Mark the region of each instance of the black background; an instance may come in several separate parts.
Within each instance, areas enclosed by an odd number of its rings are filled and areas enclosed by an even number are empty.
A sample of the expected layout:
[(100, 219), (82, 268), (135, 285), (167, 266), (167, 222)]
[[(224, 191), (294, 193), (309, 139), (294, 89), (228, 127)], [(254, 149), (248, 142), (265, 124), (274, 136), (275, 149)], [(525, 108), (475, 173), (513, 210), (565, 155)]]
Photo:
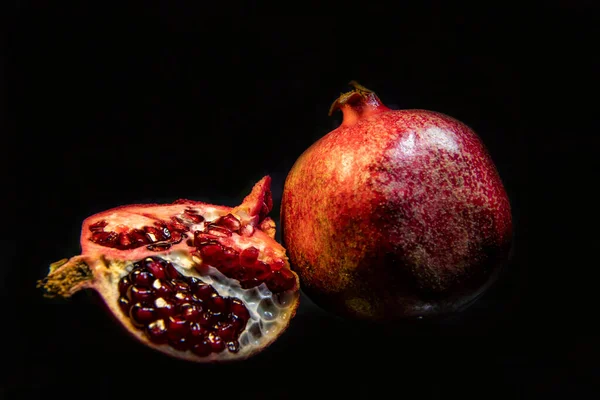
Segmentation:
[[(525, 399), (554, 393), (584, 398), (598, 394), (597, 286), (593, 278), (598, 235), (592, 217), (597, 213), (595, 155), (598, 144), (598, 9), (587, 2), (562, 2), (528, 11), (523, 9), (379, 8), (371, 15), (347, 4), (348, 17), (300, 17), (252, 16), (251, 8), (225, 4), (220, 17), (199, 6), (142, 7), (50, 6), (46, 3), (18, 2), (8, 38), (5, 88), (6, 128), (15, 132), (5, 136), (5, 182), (15, 188), (3, 196), (8, 205), (2, 237), (8, 264), (2, 275), (4, 356), (3, 390), (8, 399), (38, 394), (98, 398), (108, 396), (189, 398), (207, 396), (305, 398), (322, 394), (351, 398), (382, 395), (435, 397), (499, 395)], [(234, 206), (264, 174), (272, 175), (276, 221), (285, 176), (302, 151), (341, 122), (341, 113), (328, 118), (327, 109), (352, 78), (372, 89), (391, 108), (424, 108), (447, 113), (470, 125), (481, 136), (497, 166), (511, 200), (515, 225), (515, 239), (510, 263), (498, 284), (468, 311), (442, 323), (379, 327), (341, 320), (322, 311), (305, 297), (291, 327), (271, 348), (247, 362), (223, 366), (204, 366), (168, 359), (141, 346), (120, 329), (89, 294), (83, 293), (66, 302), (44, 300), (35, 285), (53, 261), (77, 254), (80, 223), (86, 216), (122, 204), (190, 198)]]

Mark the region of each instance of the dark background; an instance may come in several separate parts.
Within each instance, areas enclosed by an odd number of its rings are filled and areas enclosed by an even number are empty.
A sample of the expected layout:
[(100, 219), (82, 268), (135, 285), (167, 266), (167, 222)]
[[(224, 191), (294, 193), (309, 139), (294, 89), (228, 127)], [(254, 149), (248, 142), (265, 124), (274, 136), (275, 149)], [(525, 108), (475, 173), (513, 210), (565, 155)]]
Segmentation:
[[(596, 326), (598, 290), (592, 272), (598, 267), (595, 187), (598, 138), (598, 9), (589, 2), (560, 2), (530, 11), (521, 9), (379, 8), (371, 15), (355, 7), (347, 17), (303, 17), (251, 16), (251, 8), (226, 4), (223, 15), (216, 17), (200, 6), (143, 7), (51, 6), (43, 2), (19, 2), (7, 22), (4, 105), (7, 115), (3, 167), (9, 187), (2, 241), (7, 263), (1, 278), (5, 367), (2, 386), (7, 399), (39, 395), (98, 398), (121, 395), (136, 398), (226, 396), (245, 398), (307, 398), (321, 394), (351, 398), (383, 395), (437, 397), (477, 395), (528, 398), (555, 394), (586, 398), (598, 396), (600, 345)], [(304, 298), (291, 327), (271, 348), (247, 362), (224, 366), (202, 366), (169, 359), (142, 347), (119, 328), (89, 294), (83, 293), (66, 302), (45, 300), (35, 286), (51, 262), (77, 254), (80, 223), (87, 216), (120, 204), (188, 198), (235, 206), (264, 174), (272, 175), (276, 221), (285, 176), (302, 151), (341, 122), (341, 113), (328, 118), (327, 109), (353, 78), (372, 90), (391, 108), (423, 108), (444, 112), (463, 121), (479, 133), (497, 166), (511, 200), (515, 225), (512, 258), (499, 283), (469, 310), (444, 322), (384, 327), (360, 324), (330, 316)]]

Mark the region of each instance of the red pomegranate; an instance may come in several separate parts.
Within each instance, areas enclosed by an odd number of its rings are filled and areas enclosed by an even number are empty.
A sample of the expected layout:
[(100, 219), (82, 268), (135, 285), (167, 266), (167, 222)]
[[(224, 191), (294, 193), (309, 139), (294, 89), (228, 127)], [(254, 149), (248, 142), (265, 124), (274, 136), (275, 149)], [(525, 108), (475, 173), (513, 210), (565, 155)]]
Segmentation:
[(299, 297), (299, 278), (290, 270), (285, 251), (275, 240), (275, 222), (267, 216), (272, 207), (269, 177), (264, 177), (238, 207), (234, 208), (181, 199), (171, 204), (141, 204), (122, 206), (88, 217), (83, 223), (80, 239), (82, 254), (53, 264), (47, 277), (38, 283), (49, 296), (68, 297), (81, 289), (93, 289), (99, 293), (114, 316), (136, 338), (150, 347), (173, 357), (198, 362), (213, 362), (244, 359), (264, 349), (282, 334), (295, 314)]
[(283, 239), (293, 268), (298, 274), (306, 294), (325, 309), (345, 316), (371, 320), (393, 320), (409, 317), (438, 316), (462, 309), (490, 286), (508, 252), (512, 227), (509, 201), (495, 167), (479, 137), (466, 125), (444, 114), (423, 110), (392, 110), (383, 105), (376, 94), (352, 81), (353, 90), (340, 96), (332, 105), (330, 113), (340, 108), (344, 114), (342, 124), (308, 148), (294, 164), (285, 182), (281, 210)]

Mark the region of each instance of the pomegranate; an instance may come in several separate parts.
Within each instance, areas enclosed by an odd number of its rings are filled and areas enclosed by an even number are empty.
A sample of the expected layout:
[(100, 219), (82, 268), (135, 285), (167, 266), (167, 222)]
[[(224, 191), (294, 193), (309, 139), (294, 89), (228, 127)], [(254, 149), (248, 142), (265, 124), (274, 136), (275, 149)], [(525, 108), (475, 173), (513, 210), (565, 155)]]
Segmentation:
[(317, 141), (297, 159), (285, 181), (281, 209), (283, 239), (293, 268), (299, 275), (303, 290), (322, 308), (344, 316), (370, 320), (390, 321), (444, 315), (464, 309), (494, 281), (509, 250), (512, 227), (510, 204), (497, 171), (480, 139), (468, 126), (446, 115), (428, 110), (391, 110), (380, 101), (376, 94), (353, 81), (354, 90), (341, 95), (332, 105), (330, 113), (340, 108), (344, 115), (341, 125)]
[(275, 222), (267, 216), (272, 207), (269, 176), (257, 183), (241, 205), (234, 208), (181, 199), (171, 204), (138, 204), (119, 207), (93, 215), (84, 220), (80, 239), (82, 254), (53, 264), (47, 277), (39, 282), (39, 286), (45, 289), (46, 295), (68, 297), (84, 288), (98, 291), (115, 318), (136, 338), (150, 347), (173, 357), (198, 362), (212, 362), (243, 359), (259, 352), (281, 335), (295, 314), (299, 297), (299, 283), (297, 275), (291, 271), (284, 248), (274, 240)]

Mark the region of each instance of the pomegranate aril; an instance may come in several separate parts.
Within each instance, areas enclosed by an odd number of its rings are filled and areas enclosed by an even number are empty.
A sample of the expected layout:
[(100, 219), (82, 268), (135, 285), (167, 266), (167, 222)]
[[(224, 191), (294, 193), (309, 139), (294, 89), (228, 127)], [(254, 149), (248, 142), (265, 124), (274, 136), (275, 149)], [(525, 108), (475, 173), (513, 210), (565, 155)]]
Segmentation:
[(166, 238), (163, 234), (162, 230), (154, 227), (144, 227), (144, 232), (145, 230), (146, 235), (150, 241), (151, 242), (156, 242), (161, 241), (166, 239)]
[(228, 305), (228, 301), (224, 298), (220, 296), (217, 296), (212, 298), (208, 306), (208, 308), (212, 313), (213, 315), (217, 316), (223, 314), (227, 312)]
[(234, 317), (231, 320), (231, 324), (233, 328), (237, 334), (241, 333), (245, 328), (248, 321), (240, 318)]
[(176, 279), (182, 277), (182, 274), (174, 267), (172, 263), (167, 263), (165, 267), (166, 276), (170, 279)]
[(167, 226), (164, 223), (160, 222), (155, 222), (155, 224), (157, 227), (163, 240), (167, 240), (171, 238), (171, 233)]
[(246, 267), (250, 268), (254, 266), (254, 264), (257, 259), (259, 255), (259, 250), (254, 247), (250, 247), (245, 249), (240, 253), (240, 264), (242, 267)]
[(295, 278), (292, 272), (286, 269), (282, 269), (272, 273), (269, 277), (266, 282), (267, 286), (271, 291), (276, 293), (292, 289), (295, 285)]
[(194, 291), (194, 295), (199, 299), (203, 301), (205, 301), (214, 297), (218, 296), (218, 294), (214, 288), (210, 285), (204, 284), (196, 287)]
[(173, 294), (174, 290), (172, 286), (169, 282), (160, 279), (156, 279), (152, 284), (152, 288), (153, 287), (157, 297), (162, 297), (167, 298)]
[(224, 350), (225, 346), (225, 344), (221, 337), (213, 332), (211, 332), (206, 336), (206, 340), (209, 345), (210, 345), (212, 352), (220, 352)]
[(102, 232), (104, 229), (108, 224), (108, 222), (103, 220), (102, 220), (92, 224), (91, 224), (89, 228), (91, 232)]
[(200, 223), (204, 221), (204, 218), (200, 215), (198, 215), (196, 210), (191, 210), (189, 209), (184, 211), (185, 215), (185, 217), (195, 223)]
[(191, 347), (191, 351), (195, 354), (202, 357), (205, 357), (211, 354), (212, 350), (212, 348), (208, 341), (204, 339), (200, 342), (196, 344)]
[(197, 321), (200, 315), (200, 314), (203, 310), (201, 306), (187, 303), (181, 306), (181, 316), (188, 321), (193, 322)]
[(195, 300), (193, 296), (190, 293), (186, 292), (177, 292), (173, 297), (174, 302), (178, 305), (182, 305), (186, 303), (191, 303)]
[(157, 314), (161, 318), (167, 318), (176, 314), (177, 310), (176, 306), (171, 302), (167, 300), (162, 297), (160, 297), (155, 300), (154, 304)]
[(140, 302), (145, 303), (152, 300), (154, 296), (152, 289), (141, 288), (131, 285), (127, 291), (127, 296), (133, 303)]
[(176, 292), (188, 292), (190, 291), (190, 287), (188, 283), (182, 280), (173, 280), (172, 279), (171, 284), (173, 288)]
[(239, 350), (239, 343), (237, 340), (233, 340), (227, 343), (227, 348), (230, 352), (235, 353), (237, 353)]
[(212, 325), (214, 321), (213, 322), (213, 317), (211, 313), (204, 311), (198, 316), (197, 321), (200, 325), (204, 327), (208, 327)]
[(148, 324), (156, 319), (156, 312), (154, 308), (145, 306), (139, 303), (133, 305), (130, 309), (129, 314), (130, 318), (134, 324), (138, 326), (142, 326)]
[(190, 329), (187, 336), (189, 342), (193, 344), (197, 344), (204, 340), (204, 335), (206, 331), (198, 322), (194, 322), (190, 324)]
[(234, 216), (231, 214), (227, 214), (214, 222), (215, 224), (226, 228), (232, 231), (237, 231), (241, 228), (241, 224), (239, 220)]
[(232, 298), (230, 304), (230, 313), (234, 316), (244, 321), (248, 320), (250, 316), (248, 311), (246, 307), (241, 300), (240, 300), (236, 298)]
[(160, 279), (164, 279), (166, 278), (166, 274), (165, 267), (158, 261), (151, 258), (148, 258), (146, 264), (146, 268), (153, 274), (155, 278)]
[(182, 232), (189, 231), (189, 228), (184, 224), (182, 220), (178, 218), (173, 216), (174, 217), (171, 217), (170, 227), (172, 231), (180, 231)]
[(118, 239), (118, 234), (114, 232), (94, 232), (90, 240), (95, 243), (109, 247), (113, 247), (117, 243)]
[(127, 315), (129, 314), (130, 305), (131, 305), (130, 301), (125, 297), (120, 297), (118, 301), (119, 306), (123, 313)]
[(128, 233), (131, 240), (131, 247), (140, 247), (144, 245), (149, 244), (150, 242), (144, 231), (137, 229), (135, 229)]
[(218, 329), (218, 334), (222, 339), (226, 341), (230, 341), (234, 339), (237, 332), (236, 331), (236, 327), (232, 324), (223, 324), (225, 325), (220, 325)]
[(147, 335), (152, 342), (159, 344), (166, 343), (168, 339), (167, 334), (167, 330), (166, 325), (163, 319), (159, 319), (149, 324), (146, 330)]
[(221, 254), (219, 260), (222, 267), (218, 269), (226, 268), (224, 269), (231, 269), (239, 267), (239, 253), (233, 249), (226, 246)]
[(189, 331), (189, 322), (180, 316), (170, 316), (167, 321), (167, 325), (168, 335), (170, 339), (175, 339), (180, 338), (186, 336)]
[(147, 288), (151, 286), (154, 280), (154, 276), (149, 272), (144, 270), (139, 269), (135, 269), (129, 274), (129, 278), (133, 284), (139, 287)]
[(272, 271), (276, 271), (281, 269), (285, 267), (285, 263), (283, 260), (279, 259), (280, 260), (276, 260), (271, 263), (270, 268)]
[(131, 247), (132, 241), (130, 237), (127, 233), (123, 232), (121, 232), (120, 234), (119, 232), (118, 243), (118, 247), (121, 249), (126, 249)]
[(127, 291), (127, 290), (131, 285), (132, 284), (128, 276), (125, 276), (119, 280), (118, 288), (119, 290), (120, 295), (125, 295)]
[(173, 339), (169, 340), (169, 345), (174, 348), (181, 351), (184, 351), (189, 349), (191, 344), (186, 337), (180, 337), (182, 338)]
[(271, 269), (269, 265), (264, 262), (260, 261), (256, 261), (253, 267), (254, 272), (257, 279), (262, 281), (263, 280), (267, 278), (271, 272)]
[[(203, 260), (207, 262), (214, 260), (218, 260), (223, 250), (222, 246), (219, 244), (207, 244), (205, 245), (201, 245), (200, 249), (200, 253)], [(198, 246), (198, 244), (195, 245)]]
[(227, 228), (211, 224), (210, 224), (205, 228), (205, 232), (214, 236), (221, 237), (230, 237), (233, 233)]

